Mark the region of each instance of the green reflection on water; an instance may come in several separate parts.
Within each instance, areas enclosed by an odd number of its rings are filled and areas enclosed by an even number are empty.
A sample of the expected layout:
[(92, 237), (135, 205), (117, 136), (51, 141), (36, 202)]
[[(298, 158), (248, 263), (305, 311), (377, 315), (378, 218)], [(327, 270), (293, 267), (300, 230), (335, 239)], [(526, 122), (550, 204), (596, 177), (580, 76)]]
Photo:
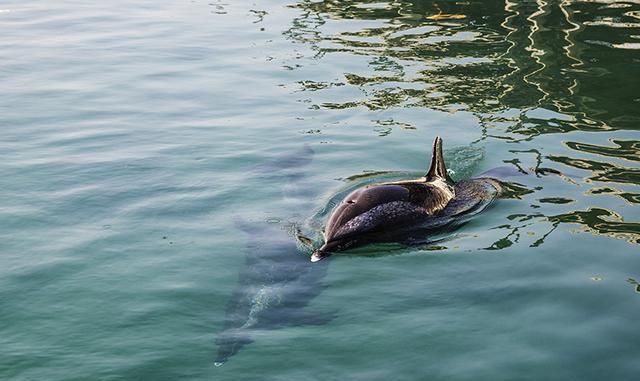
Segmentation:
[[(336, 108), (363, 106), (374, 108), (402, 105), (450, 110), (451, 105), (462, 104), (471, 112), (492, 113), (514, 108), (542, 107), (574, 116), (569, 123), (548, 126), (547, 132), (628, 128), (637, 130), (637, 85), (625, 78), (640, 78), (640, 50), (607, 48), (589, 43), (605, 36), (613, 41), (631, 40), (639, 23), (633, 12), (626, 9), (612, 8), (613, 18), (627, 21), (622, 25), (602, 18), (599, 4), (588, 2), (480, 2), (396, 1), (370, 7), (367, 1), (322, 1), (300, 3), (296, 6), (304, 11), (294, 22), (287, 34), (291, 39), (312, 44), (320, 56), (333, 53), (348, 53), (370, 57), (370, 65), (387, 74), (374, 76), (345, 73), (348, 84), (361, 87), (389, 82), (404, 84), (419, 83), (423, 88), (386, 87), (371, 89), (367, 98), (339, 104), (328, 103), (325, 107)], [(323, 33), (320, 27), (328, 23), (337, 23), (342, 20), (372, 22), (361, 29), (329, 33)], [(539, 134), (538, 128), (521, 128), (516, 131), (521, 134)], [(442, 13), (449, 15), (459, 15), (464, 17), (433, 18)], [(534, 122), (523, 115), (522, 123)], [(605, 27), (607, 32), (592, 35)]]

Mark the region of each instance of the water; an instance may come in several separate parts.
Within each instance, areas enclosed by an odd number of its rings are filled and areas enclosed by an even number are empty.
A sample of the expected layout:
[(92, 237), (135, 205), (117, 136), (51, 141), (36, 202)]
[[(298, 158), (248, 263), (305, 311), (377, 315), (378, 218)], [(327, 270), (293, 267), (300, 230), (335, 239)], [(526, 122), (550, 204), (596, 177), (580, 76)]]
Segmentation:
[[(640, 370), (637, 319), (640, 309), (640, 212), (640, 140), (640, 4), (634, 1), (441, 2), (293, 1), (211, 1), (20, 2), (8, 0), (0, 6), (1, 151), (0, 178), (0, 378), (15, 380), (152, 380), (199, 379), (393, 380), (634, 379)], [(502, 165), (538, 173), (514, 179), (518, 191), (454, 232), (435, 247), (408, 248), (380, 245), (331, 259), (318, 296), (307, 294), (305, 311), (331, 317), (322, 323), (253, 330), (251, 340), (222, 367), (215, 367), (216, 339), (225, 325), (225, 312), (247, 269), (247, 255), (275, 249), (238, 228), (239, 221), (262, 231), (273, 228), (277, 242), (291, 248), (293, 226), (316, 240), (332, 199), (377, 171), (418, 175), (427, 168), (433, 136), (443, 136), (448, 163), (460, 179)], [(316, 153), (296, 161), (306, 143)], [(290, 255), (308, 256), (308, 248), (299, 245)]]

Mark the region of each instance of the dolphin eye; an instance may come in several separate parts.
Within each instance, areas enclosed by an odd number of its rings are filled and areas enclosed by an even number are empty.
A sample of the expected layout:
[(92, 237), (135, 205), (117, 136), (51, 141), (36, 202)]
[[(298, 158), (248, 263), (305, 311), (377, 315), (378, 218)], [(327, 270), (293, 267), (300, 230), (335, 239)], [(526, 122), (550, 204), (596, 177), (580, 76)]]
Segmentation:
[(353, 200), (349, 200), (347, 201), (346, 202), (346, 203), (351, 204), (355, 203), (355, 201)]

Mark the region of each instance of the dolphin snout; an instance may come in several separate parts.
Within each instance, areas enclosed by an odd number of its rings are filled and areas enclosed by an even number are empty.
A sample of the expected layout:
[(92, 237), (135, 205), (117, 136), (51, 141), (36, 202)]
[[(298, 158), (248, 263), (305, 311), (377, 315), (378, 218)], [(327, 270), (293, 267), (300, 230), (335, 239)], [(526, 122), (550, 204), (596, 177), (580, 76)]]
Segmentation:
[(338, 240), (333, 241), (325, 242), (321, 247), (314, 251), (311, 257), (311, 262), (317, 262), (331, 255), (336, 249), (340, 250), (344, 247), (342, 246), (343, 242)]
[(310, 259), (312, 263), (313, 262), (317, 262), (328, 256), (329, 254), (320, 249), (319, 249), (315, 251), (314, 251)]

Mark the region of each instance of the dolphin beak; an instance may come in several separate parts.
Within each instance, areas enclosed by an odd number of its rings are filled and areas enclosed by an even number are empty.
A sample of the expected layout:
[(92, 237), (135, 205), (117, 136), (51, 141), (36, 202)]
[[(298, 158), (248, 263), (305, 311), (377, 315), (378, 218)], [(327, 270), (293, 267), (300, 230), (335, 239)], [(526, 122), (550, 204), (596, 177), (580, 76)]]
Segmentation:
[(319, 250), (315, 250), (310, 259), (312, 263), (313, 262), (317, 262), (321, 260), (328, 255)]

